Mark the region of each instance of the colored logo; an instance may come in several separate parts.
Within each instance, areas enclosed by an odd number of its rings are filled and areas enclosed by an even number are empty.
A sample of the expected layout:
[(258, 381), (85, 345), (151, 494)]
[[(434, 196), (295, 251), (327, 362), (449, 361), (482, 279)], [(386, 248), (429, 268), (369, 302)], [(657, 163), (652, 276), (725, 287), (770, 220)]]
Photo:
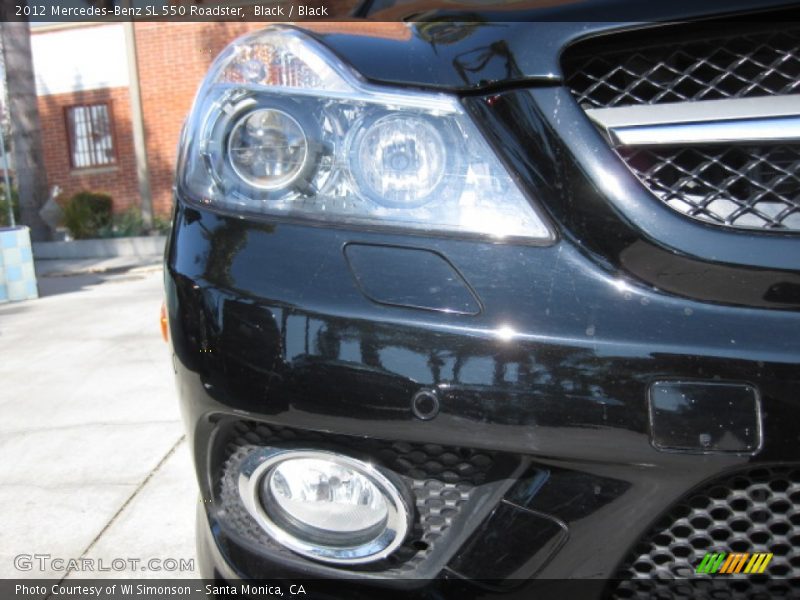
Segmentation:
[(735, 574), (739, 573), (752, 574), (757, 574), (764, 573), (767, 566), (773, 557), (773, 553), (730, 553), (721, 552), (717, 553), (706, 553), (703, 559), (696, 569), (696, 574)]

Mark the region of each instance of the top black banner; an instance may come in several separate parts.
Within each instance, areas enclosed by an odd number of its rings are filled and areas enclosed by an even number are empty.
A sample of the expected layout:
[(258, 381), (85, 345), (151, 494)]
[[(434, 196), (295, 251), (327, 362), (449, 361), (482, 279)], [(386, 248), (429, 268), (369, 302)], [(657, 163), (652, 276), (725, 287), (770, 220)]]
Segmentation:
[[(215, 21), (244, 22), (280, 22), (314, 20), (341, 20), (364, 19), (384, 21), (438, 21), (485, 22), (519, 21), (540, 22), (619, 22), (679, 21), (684, 19), (728, 15), (740, 17), (755, 10), (753, 0), (452, 0), (232, 0), (228, 2), (209, 0), (2, 0), (0, 7), (0, 21), (28, 21), (33, 24), (50, 24), (84, 22), (151, 21), (180, 22)], [(763, 0), (757, 3), (759, 20), (770, 19), (768, 10), (799, 6), (798, 0)]]

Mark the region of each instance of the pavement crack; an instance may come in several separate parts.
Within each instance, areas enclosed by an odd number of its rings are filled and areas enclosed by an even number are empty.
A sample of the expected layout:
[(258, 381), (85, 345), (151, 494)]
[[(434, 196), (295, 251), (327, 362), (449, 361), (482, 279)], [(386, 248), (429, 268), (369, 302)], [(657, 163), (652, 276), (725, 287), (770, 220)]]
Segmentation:
[[(159, 462), (146, 476), (101, 530), (88, 545), (79, 557), (84, 559), (87, 555), (103, 536), (117, 520), (158, 471), (163, 467), (166, 462), (176, 451), (185, 438), (185, 434), (181, 436), (162, 458)], [(58, 585), (62, 584), (74, 570), (70, 569), (64, 573), (63, 577), (59, 580)], [(44, 600), (50, 600), (52, 593), (47, 595)]]

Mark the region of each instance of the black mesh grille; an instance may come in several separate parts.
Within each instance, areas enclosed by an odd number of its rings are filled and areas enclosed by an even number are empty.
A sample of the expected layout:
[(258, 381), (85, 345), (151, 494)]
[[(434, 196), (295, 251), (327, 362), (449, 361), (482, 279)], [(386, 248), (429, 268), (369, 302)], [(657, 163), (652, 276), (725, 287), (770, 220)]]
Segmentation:
[[(800, 106), (800, 26), (776, 18), (772, 23), (754, 23), (746, 27), (756, 31), (744, 31), (741, 23), (665, 26), (638, 32), (611, 35), (579, 42), (565, 52), (563, 63), (566, 81), (577, 101), (585, 109), (635, 105), (796, 94)], [(670, 147), (618, 147), (616, 152), (658, 199), (685, 215), (725, 227), (763, 230), (800, 231), (800, 147), (799, 143), (775, 145), (693, 145)], [(708, 32), (727, 32), (722, 36), (709, 37)]]
[[(718, 480), (692, 493), (660, 519), (636, 546), (615, 577), (620, 580), (609, 592), (612, 598), (649, 598), (668, 591), (669, 597), (682, 598), (709, 597), (775, 597), (780, 595), (796, 597), (800, 588), (800, 470), (797, 466), (776, 466), (753, 469)], [(747, 553), (769, 552), (775, 554), (763, 575), (711, 575), (694, 573), (706, 552)]]
[(657, 197), (674, 209), (695, 218), (714, 223), (739, 228), (762, 228), (800, 231), (800, 145), (750, 146), (691, 146), (680, 148), (629, 148), (621, 147), (616, 150), (633, 171)]
[(300, 443), (314, 447), (324, 444), (350, 449), (376, 459), (383, 465), (399, 474), (414, 479), (437, 479), (450, 484), (462, 483), (474, 486), (485, 482), (492, 472), (496, 462), (496, 454), (468, 448), (456, 448), (430, 444), (420, 444), (300, 430), (286, 427), (243, 421), (235, 423), (233, 435), (228, 446), (230, 453), (247, 444), (280, 446), (289, 443)]
[(253, 422), (240, 421), (235, 423), (225, 437), (224, 459), (218, 476), (219, 496), (227, 523), (246, 539), (277, 552), (288, 552), (272, 540), (251, 517), (242, 503), (237, 490), (238, 466), (251, 451), (264, 446), (298, 446), (314, 448), (332, 448), (356, 455), (368, 457), (403, 478), (413, 497), (416, 512), (412, 530), (402, 546), (386, 559), (359, 568), (382, 572), (383, 576), (411, 577), (426, 576), (427, 559), (447, 544), (447, 535), (466, 526), (474, 493), (480, 486), (491, 485), (508, 475), (517, 462), (505, 455), (471, 449), (430, 444), (419, 444), (299, 430)]
[(708, 37), (708, 30), (718, 29), (710, 24), (703, 37), (687, 40), (677, 28), (666, 28), (646, 33), (646, 38), (634, 37), (629, 44), (614, 38), (587, 41), (566, 54), (564, 69), (567, 84), (583, 107), (588, 108), (792, 94), (800, 92), (800, 27), (789, 28), (785, 23), (774, 25), (775, 30), (720, 37)]

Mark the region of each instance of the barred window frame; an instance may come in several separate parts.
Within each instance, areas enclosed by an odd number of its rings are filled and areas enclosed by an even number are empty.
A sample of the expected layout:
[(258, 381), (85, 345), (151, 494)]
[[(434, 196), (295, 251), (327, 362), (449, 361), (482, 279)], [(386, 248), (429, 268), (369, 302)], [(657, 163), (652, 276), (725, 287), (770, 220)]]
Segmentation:
[(116, 137), (114, 129), (113, 109), (111, 101), (100, 101), (72, 105), (65, 107), (65, 117), (70, 165), (73, 170), (91, 169), (117, 166), (118, 161)]

